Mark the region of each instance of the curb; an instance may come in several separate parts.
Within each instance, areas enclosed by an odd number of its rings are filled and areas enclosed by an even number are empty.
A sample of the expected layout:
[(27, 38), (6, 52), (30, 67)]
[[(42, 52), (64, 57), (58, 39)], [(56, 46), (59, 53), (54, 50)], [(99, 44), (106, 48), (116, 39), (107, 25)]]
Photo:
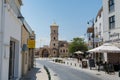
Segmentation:
[(51, 80), (60, 80), (60, 78), (58, 76), (53, 70), (49, 69), (51, 77)]
[(51, 75), (49, 70), (44, 64), (44, 68), (47, 73), (48, 77), (48, 80), (51, 80)]
[(45, 71), (46, 70), (48, 76), (48, 80), (60, 80), (57, 74), (53, 71), (45, 66), (44, 67)]

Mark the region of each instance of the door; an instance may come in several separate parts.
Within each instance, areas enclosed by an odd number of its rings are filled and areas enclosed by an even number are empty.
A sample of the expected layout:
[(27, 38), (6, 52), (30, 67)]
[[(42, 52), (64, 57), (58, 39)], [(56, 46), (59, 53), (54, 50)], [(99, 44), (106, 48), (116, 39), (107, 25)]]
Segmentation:
[(14, 76), (14, 68), (15, 56), (15, 42), (14, 41), (10, 41), (10, 49), (9, 62), (9, 80), (13, 80)]

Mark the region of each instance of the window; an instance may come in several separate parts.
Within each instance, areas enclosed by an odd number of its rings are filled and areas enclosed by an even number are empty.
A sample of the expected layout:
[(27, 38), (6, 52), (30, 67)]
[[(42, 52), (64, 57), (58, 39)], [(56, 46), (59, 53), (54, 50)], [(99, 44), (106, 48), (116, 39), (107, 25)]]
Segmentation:
[(109, 8), (109, 12), (115, 11), (114, 10), (114, 0), (109, 0), (108, 3)]
[(54, 41), (56, 39), (54, 36)]
[(101, 18), (101, 14), (100, 13), (99, 18)]
[(99, 35), (101, 35), (101, 22), (99, 25)]
[(54, 34), (56, 32), (54, 29)]
[(62, 53), (62, 50), (59, 51)]
[(109, 16), (109, 29), (114, 29), (115, 27), (115, 16), (111, 16), (110, 18)]
[(53, 45), (55, 46), (55, 42)]

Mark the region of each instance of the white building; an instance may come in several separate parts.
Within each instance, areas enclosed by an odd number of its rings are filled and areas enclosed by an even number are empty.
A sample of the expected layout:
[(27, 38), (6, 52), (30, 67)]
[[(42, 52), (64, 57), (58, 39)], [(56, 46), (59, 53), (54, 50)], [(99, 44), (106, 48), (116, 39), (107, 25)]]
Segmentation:
[(0, 80), (19, 80), (21, 76), (21, 27), (22, 23), (20, 19), (19, 19), (21, 15), (20, 12), (20, 8), (22, 4), (21, 0), (0, 0)]
[(108, 42), (113, 43), (119, 47), (120, 47), (120, 43), (119, 45), (120, 39), (119, 40), (120, 34), (120, 0), (103, 0), (103, 17), (104, 15), (103, 21), (104, 19), (103, 24), (104, 28), (103, 29), (104, 34), (103, 39), (104, 37), (104, 42)]
[[(103, 43), (111, 43), (119, 47), (120, 49), (120, 41), (119, 37), (120, 33), (120, 0), (103, 0), (103, 16), (101, 20), (99, 18), (99, 22), (100, 21), (104, 20), (103, 21), (102, 25), (100, 24), (103, 28), (102, 31), (103, 29), (102, 33), (103, 33), (102, 35), (103, 39)], [(101, 58), (102, 61), (106, 61), (114, 65), (119, 64), (120, 64), (120, 57), (119, 59), (120, 55), (119, 54), (115, 54), (114, 52), (109, 53), (111, 52), (107, 53), (102, 53), (98, 54), (97, 52), (94, 56), (95, 56), (96, 61), (100, 61)], [(98, 32), (96, 28), (95, 31), (96, 31), (95, 33), (99, 32), (99, 30)]]
[(97, 47), (101, 45), (103, 41), (103, 7), (101, 7), (102, 8), (98, 11), (95, 21), (94, 26), (94, 30), (95, 36), (94, 34), (95, 38), (95, 47)]
[[(101, 7), (96, 16), (95, 21), (94, 20), (90, 20), (91, 23), (92, 21), (92, 25), (90, 28), (89, 26), (87, 30), (88, 36), (88, 41), (89, 49), (93, 48), (93, 42), (94, 44), (94, 48), (100, 46), (103, 42), (103, 7)], [(93, 34), (94, 34), (94, 41), (93, 38)], [(89, 22), (88, 23), (89, 25)], [(93, 25), (93, 23), (94, 23), (94, 24)], [(94, 33), (93, 33), (93, 32), (94, 32)]]

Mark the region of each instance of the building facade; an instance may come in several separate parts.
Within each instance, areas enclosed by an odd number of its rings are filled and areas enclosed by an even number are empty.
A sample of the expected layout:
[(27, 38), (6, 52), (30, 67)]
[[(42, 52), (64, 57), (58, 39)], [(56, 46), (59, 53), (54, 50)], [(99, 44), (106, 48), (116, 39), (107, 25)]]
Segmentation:
[[(34, 34), (30, 26), (29, 26), (25, 20), (23, 20), (22, 33), (21, 37), (22, 35), (21, 41), (22, 39), (21, 43), (22, 49), (22, 76), (24, 76), (28, 71), (29, 70), (31, 69), (33, 64), (32, 61), (33, 60), (35, 59), (32, 59), (34, 56), (32, 55), (34, 53), (31, 51), (33, 49), (28, 48), (28, 40), (29, 40), (31, 35)], [(33, 57), (30, 57), (32, 56), (33, 56)], [(34, 36), (35, 36), (36, 35), (34, 35)]]
[(68, 57), (69, 53), (68, 55), (69, 51), (68, 47), (69, 45), (67, 41), (59, 41), (59, 57)]
[[(103, 30), (103, 36), (104, 34), (103, 39), (104, 39), (104, 43), (110, 43), (120, 48), (120, 37), (119, 39), (120, 31), (120, 7), (119, 3), (120, 5), (120, 0), (103, 0), (103, 27), (104, 25)], [(119, 54), (111, 53), (112, 54), (107, 54), (106, 57), (106, 61), (111, 61), (113, 63), (118, 63), (119, 62), (120, 64), (120, 57), (119, 59), (120, 55)]]
[(102, 43), (103, 45), (103, 7), (101, 7), (97, 14), (94, 25), (94, 30), (95, 36), (94, 34), (95, 38), (95, 47), (97, 47), (101, 45)]
[[(119, 43), (120, 39), (119, 41), (120, 27), (120, 17), (119, 19), (120, 15), (120, 11), (119, 13), (120, 9), (119, 6), (120, 8), (119, 2), (120, 4), (120, 0), (103, 0), (103, 13), (104, 17), (103, 21), (104, 19), (103, 23), (104, 22), (103, 26), (104, 26), (103, 30), (104, 34), (103, 38), (104, 36), (104, 42), (116, 43), (119, 44)], [(119, 45), (116, 46), (120, 47)]]
[[(100, 46), (103, 42), (103, 7), (101, 7), (96, 16), (95, 20), (92, 20), (92, 25), (90, 28), (89, 26), (87, 30), (88, 38), (88, 45), (89, 49), (92, 49), (94, 46), (94, 48)], [(93, 41), (93, 39), (94, 39), (94, 40)]]
[(20, 79), (21, 75), (21, 56), (22, 58), (21, 51), (21, 29), (22, 23), (20, 19), (17, 17), (21, 16), (20, 10), (21, 4), (22, 6), (22, 1), (20, 0), (0, 0), (0, 52), (1, 50), (0, 55), (0, 80), (11, 80), (16, 79), (16, 80)]
[(45, 46), (40, 48), (39, 50), (40, 51), (36, 51), (37, 53), (36, 54), (39, 52), (39, 56), (42, 57), (67, 57), (69, 52), (68, 49), (68, 42), (66, 41), (60, 41), (59, 38), (59, 31), (58, 33), (59, 29), (58, 31), (59, 26), (55, 23), (53, 23), (50, 27), (50, 31), (51, 31), (50, 35), (51, 41), (50, 39), (50, 44), (48, 47), (47, 45)]
[(0, 0), (0, 80), (20, 80), (23, 74), (27, 73), (27, 72), (29, 68), (33, 67), (33, 55), (34, 49), (29, 49), (27, 46), (27, 40), (31, 38), (30, 36), (35, 36), (34, 31), (33, 33), (30, 27), (29, 27), (25, 21), (23, 16), (21, 14), (20, 9), (21, 11), (22, 0)]
[[(119, 19), (120, 15), (120, 8), (118, 7), (120, 7), (119, 3), (120, 5), (120, 0), (103, 0), (103, 9), (98, 12), (98, 16), (99, 15), (97, 19), (96, 17), (95, 26), (94, 24), (95, 37), (98, 37), (98, 39), (101, 35), (102, 41), (103, 39), (102, 43), (109, 43), (116, 46), (120, 48), (120, 41), (119, 37), (120, 33), (120, 17)], [(114, 65), (119, 64), (120, 64), (120, 54), (116, 54), (115, 52), (107, 53), (103, 52), (105, 53), (93, 53), (93, 56), (96, 61), (100, 61), (100, 60), (108, 62)], [(98, 29), (101, 27), (101, 30)], [(101, 34), (99, 37), (100, 32)], [(101, 13), (101, 14), (99, 13), (100, 11)]]

